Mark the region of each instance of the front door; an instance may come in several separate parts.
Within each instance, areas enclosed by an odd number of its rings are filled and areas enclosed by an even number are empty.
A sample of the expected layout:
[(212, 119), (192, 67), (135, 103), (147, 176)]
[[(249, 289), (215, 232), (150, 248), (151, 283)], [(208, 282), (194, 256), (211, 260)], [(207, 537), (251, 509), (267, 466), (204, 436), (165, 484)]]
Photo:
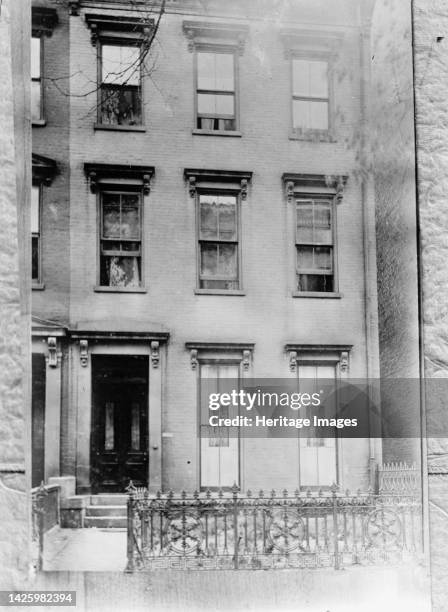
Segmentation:
[(91, 481), (93, 493), (104, 492), (123, 492), (131, 479), (135, 486), (148, 486), (148, 373), (149, 365), (147, 356), (127, 356), (92, 355), (92, 375), (93, 403), (91, 449)]

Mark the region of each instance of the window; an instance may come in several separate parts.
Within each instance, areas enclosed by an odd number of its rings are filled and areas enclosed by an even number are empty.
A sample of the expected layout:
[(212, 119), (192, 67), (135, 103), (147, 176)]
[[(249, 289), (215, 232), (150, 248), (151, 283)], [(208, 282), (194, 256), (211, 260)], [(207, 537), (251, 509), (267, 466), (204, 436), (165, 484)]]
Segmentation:
[(43, 107), (42, 84), (42, 52), (43, 40), (41, 36), (33, 36), (31, 40), (31, 117), (32, 121), (40, 121), (43, 117)]
[(328, 62), (320, 60), (313, 60), (292, 58), (292, 104), (293, 126), (293, 130), (305, 131), (310, 130), (327, 131), (329, 128), (329, 94), (328, 71)]
[(140, 125), (142, 121), (141, 76), (141, 47), (137, 44), (113, 44), (105, 43), (100, 45), (100, 90), (99, 113), (98, 121), (102, 124), (127, 126)]
[(209, 193), (211, 194), (199, 194), (199, 278), (199, 288), (206, 289), (239, 289), (238, 201), (236, 195), (222, 195)]
[(139, 193), (127, 192), (101, 191), (101, 197), (100, 259), (100, 285), (108, 287), (129, 288), (141, 286), (141, 197)]
[(40, 252), (41, 248), (40, 241), (40, 228), (41, 188), (37, 185), (33, 185), (31, 191), (31, 222), (32, 244), (32, 260), (31, 264), (32, 272), (32, 279), (33, 283), (39, 283), (41, 279), (40, 261), (41, 259)]
[(297, 261), (296, 265), (297, 285), (297, 292), (334, 292), (333, 233), (333, 204), (330, 199), (299, 199), (296, 203), (296, 253)]
[(236, 130), (236, 123), (235, 76), (235, 54), (231, 52), (198, 51), (196, 55), (197, 61), (197, 128), (205, 130), (222, 131)]

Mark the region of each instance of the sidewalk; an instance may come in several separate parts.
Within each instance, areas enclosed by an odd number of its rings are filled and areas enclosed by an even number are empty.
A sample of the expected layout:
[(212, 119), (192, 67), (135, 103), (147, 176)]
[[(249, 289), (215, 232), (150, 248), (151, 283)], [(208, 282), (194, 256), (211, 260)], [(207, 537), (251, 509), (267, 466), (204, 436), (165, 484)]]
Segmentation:
[(44, 544), (44, 560), (43, 567), (44, 571), (114, 571), (121, 572), (126, 568), (126, 530), (118, 530), (89, 528), (83, 529), (63, 529), (56, 527), (46, 534)]

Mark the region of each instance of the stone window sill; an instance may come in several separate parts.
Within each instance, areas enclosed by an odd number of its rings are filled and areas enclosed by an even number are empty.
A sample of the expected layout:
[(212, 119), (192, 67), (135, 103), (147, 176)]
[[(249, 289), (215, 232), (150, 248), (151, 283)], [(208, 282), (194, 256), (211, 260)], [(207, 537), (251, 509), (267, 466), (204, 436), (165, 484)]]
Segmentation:
[(195, 135), (213, 136), (236, 137), (242, 137), (242, 133), (239, 131), (235, 131), (227, 130), (229, 131), (219, 130), (192, 129), (192, 134)]
[(136, 132), (146, 132), (146, 127), (141, 125), (114, 125), (94, 123), (94, 130), (105, 131), (115, 131)]
[(309, 292), (295, 291), (292, 293), (292, 297), (297, 298), (310, 298), (331, 299), (339, 299), (343, 297), (343, 294), (339, 292)]
[(242, 296), (246, 295), (244, 290), (236, 290), (214, 289), (195, 289), (194, 293), (198, 295), (225, 295), (238, 296)]
[(320, 143), (335, 143), (337, 142), (331, 132), (324, 130), (314, 130), (304, 131), (292, 130), (289, 134), (289, 139), (292, 140), (304, 141)]
[(42, 127), (46, 126), (46, 120), (44, 119), (36, 119), (32, 120), (32, 126), (35, 127)]
[(32, 282), (32, 290), (43, 290), (45, 289), (45, 285), (44, 283), (40, 283)]
[(95, 292), (116, 293), (147, 293), (146, 288), (142, 287), (115, 287), (99, 286), (95, 286), (94, 289)]

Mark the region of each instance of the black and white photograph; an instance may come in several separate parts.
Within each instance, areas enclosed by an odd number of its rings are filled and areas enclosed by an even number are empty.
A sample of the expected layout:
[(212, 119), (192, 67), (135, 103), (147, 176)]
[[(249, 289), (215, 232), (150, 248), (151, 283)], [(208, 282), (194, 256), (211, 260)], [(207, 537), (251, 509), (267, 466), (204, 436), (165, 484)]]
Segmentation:
[(446, 612), (448, 608), (448, 410), (447, 237), (448, 139), (448, 8), (442, 0), (0, 0), (0, 388), (0, 606), (74, 607), (83, 611), (279, 610), (305, 612)]

